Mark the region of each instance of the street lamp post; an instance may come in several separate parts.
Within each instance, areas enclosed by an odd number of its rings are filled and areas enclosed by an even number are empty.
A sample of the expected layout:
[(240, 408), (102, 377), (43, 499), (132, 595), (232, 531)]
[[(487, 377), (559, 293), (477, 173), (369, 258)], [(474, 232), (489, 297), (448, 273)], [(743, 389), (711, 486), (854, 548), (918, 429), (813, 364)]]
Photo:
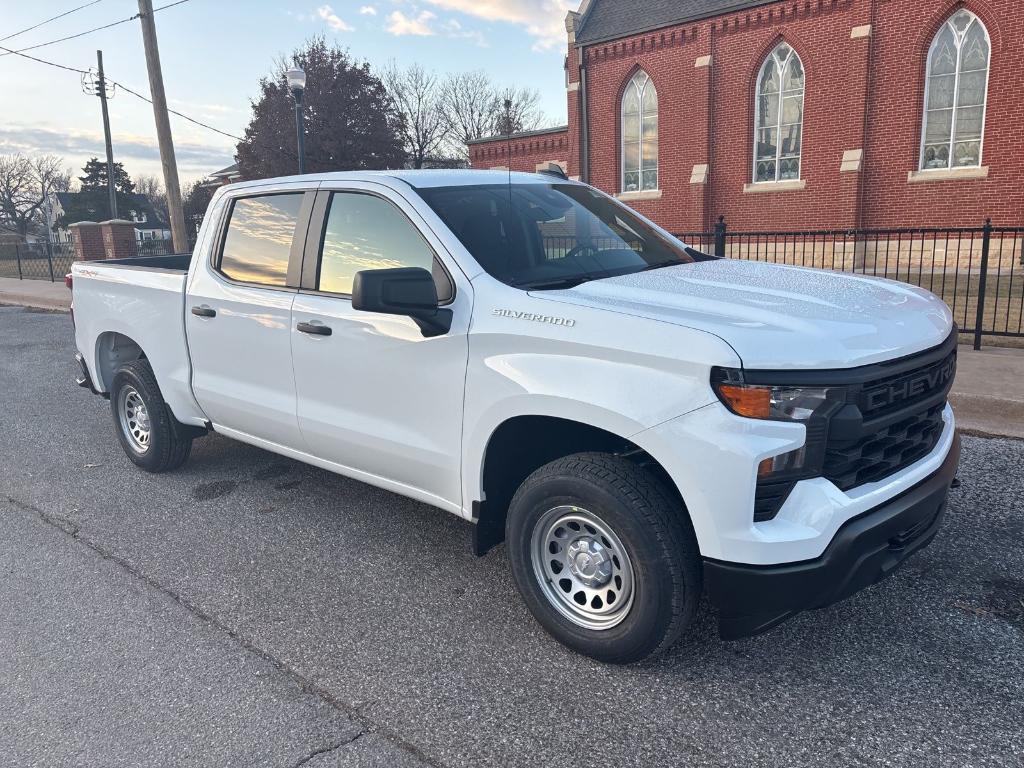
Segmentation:
[(298, 155), (298, 171), (300, 175), (305, 173), (304, 129), (303, 124), (303, 97), (306, 84), (306, 76), (304, 71), (296, 66), (286, 71), (287, 82), (295, 103), (295, 113)]

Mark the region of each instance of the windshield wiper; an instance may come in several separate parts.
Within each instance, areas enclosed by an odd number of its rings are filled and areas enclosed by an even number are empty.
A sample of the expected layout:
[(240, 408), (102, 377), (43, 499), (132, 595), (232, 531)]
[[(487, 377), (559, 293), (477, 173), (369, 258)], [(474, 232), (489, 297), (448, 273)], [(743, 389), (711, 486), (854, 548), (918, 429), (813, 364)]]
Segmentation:
[(553, 280), (517, 283), (513, 286), (526, 290), (548, 290), (567, 289), (575, 287), (583, 283), (588, 282), (597, 278), (593, 276), (574, 276)]
[(675, 266), (685, 262), (681, 262), (673, 260), (668, 260), (648, 265), (641, 269), (640, 272), (654, 270), (671, 266)]

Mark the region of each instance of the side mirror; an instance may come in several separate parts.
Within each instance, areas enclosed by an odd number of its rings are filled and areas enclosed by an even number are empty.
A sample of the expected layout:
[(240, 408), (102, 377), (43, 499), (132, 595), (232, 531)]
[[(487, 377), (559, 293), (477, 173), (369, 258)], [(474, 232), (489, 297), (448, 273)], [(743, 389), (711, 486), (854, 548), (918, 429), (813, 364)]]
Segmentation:
[(415, 267), (359, 271), (355, 274), (352, 292), (352, 306), (354, 310), (407, 316), (413, 319), (426, 337), (441, 335), (448, 332), (451, 328), (453, 312), (449, 309), (439, 308), (436, 287), (431, 273), (426, 269)]

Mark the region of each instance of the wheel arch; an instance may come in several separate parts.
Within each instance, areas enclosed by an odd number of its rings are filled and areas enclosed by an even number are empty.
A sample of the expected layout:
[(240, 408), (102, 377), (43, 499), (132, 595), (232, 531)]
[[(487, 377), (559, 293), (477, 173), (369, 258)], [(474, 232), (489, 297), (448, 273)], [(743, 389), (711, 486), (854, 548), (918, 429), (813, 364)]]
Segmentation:
[(98, 390), (105, 393), (109, 393), (117, 369), (124, 363), (147, 358), (145, 351), (135, 340), (125, 334), (115, 331), (106, 331), (97, 336), (94, 353), (96, 380), (95, 384)]
[(480, 491), (472, 502), (472, 515), (475, 523), (474, 546), (477, 555), (482, 555), (504, 540), (506, 519), (509, 505), (516, 490), (533, 471), (556, 459), (576, 453), (597, 451), (627, 458), (646, 468), (659, 477), (678, 505), (681, 514), (685, 514), (685, 503), (678, 487), (661, 462), (632, 440), (616, 431), (584, 422), (550, 415), (513, 415), (495, 426), (487, 440), (480, 466)]

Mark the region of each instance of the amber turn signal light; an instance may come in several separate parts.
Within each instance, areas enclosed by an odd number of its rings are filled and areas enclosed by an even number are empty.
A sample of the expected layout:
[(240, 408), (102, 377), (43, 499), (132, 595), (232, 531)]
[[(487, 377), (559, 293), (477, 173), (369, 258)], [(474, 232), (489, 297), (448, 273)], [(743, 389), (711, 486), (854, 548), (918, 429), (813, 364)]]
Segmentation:
[(732, 411), (738, 415), (747, 417), (764, 419), (769, 418), (771, 405), (771, 390), (766, 387), (748, 387), (732, 385), (722, 383), (717, 388), (719, 395)]

